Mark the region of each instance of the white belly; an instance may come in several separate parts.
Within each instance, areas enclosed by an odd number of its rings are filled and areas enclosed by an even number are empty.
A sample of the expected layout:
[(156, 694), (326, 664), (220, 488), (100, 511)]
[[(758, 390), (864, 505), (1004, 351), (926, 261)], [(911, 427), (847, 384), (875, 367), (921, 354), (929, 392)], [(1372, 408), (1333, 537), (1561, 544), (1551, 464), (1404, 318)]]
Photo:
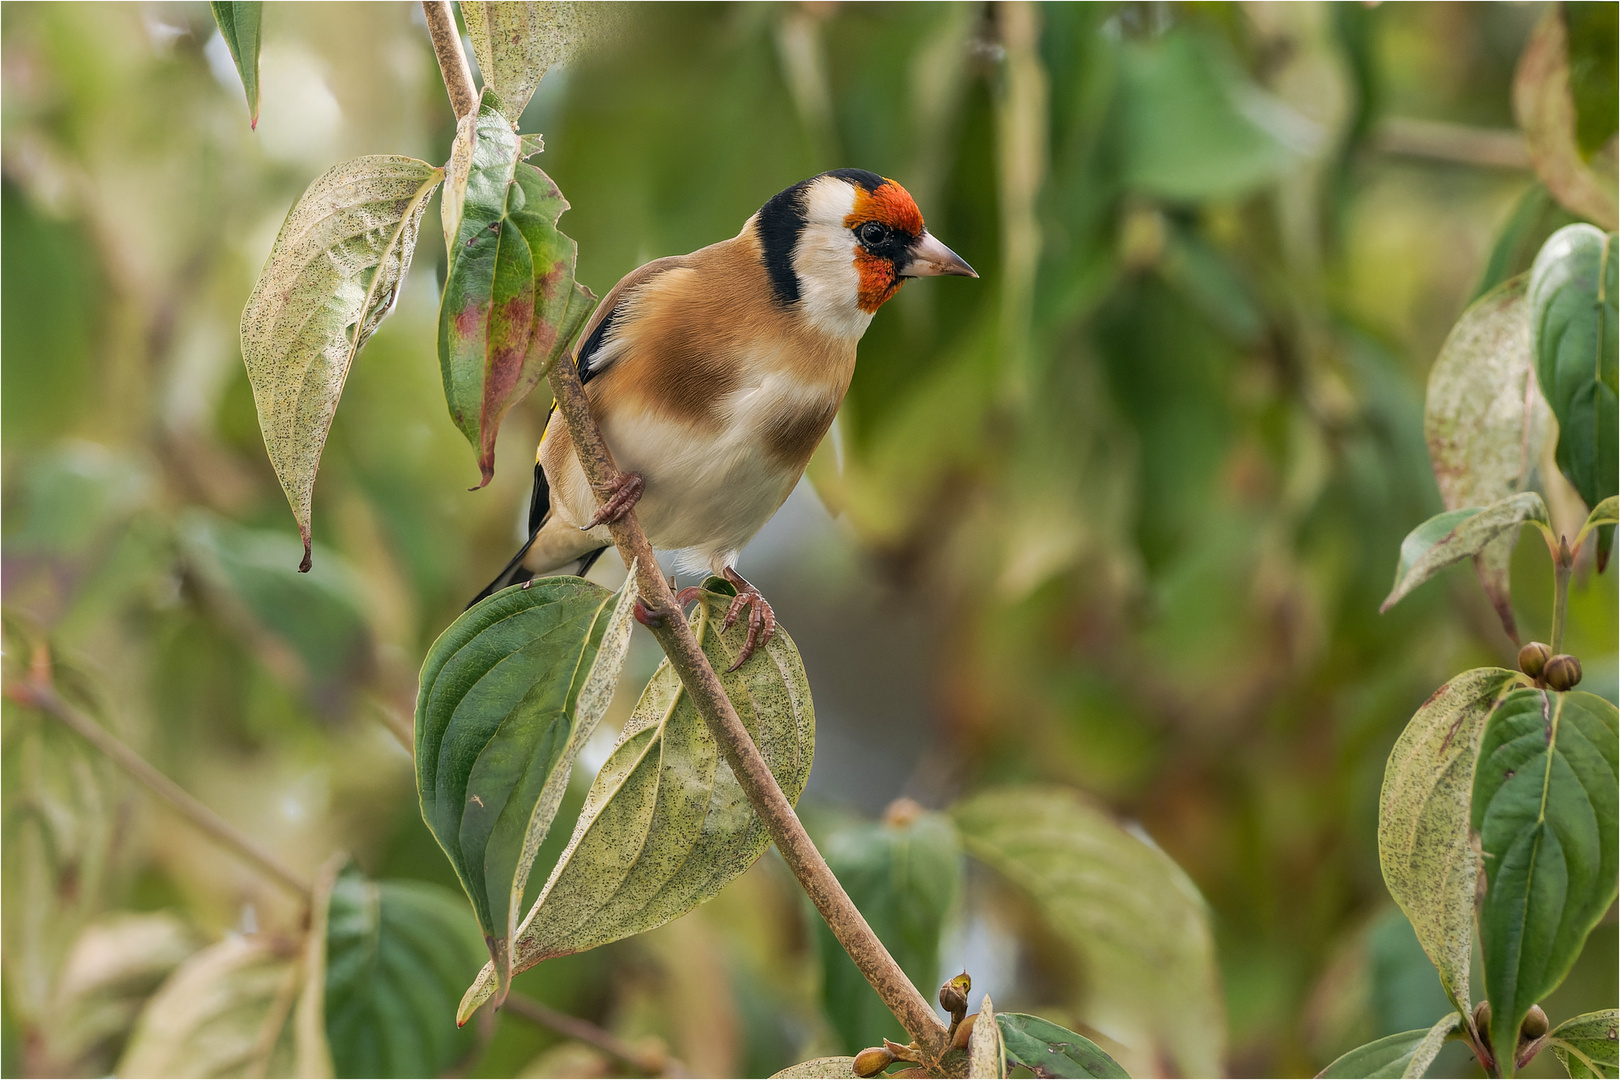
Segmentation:
[[(652, 412), (605, 417), (602, 433), (620, 469), (641, 474), (646, 486), (635, 513), (655, 549), (680, 551), (678, 562), (684, 569), (718, 569), (735, 564), (738, 552), (778, 510), (802, 475), (802, 466), (786, 464), (766, 450), (769, 425), (794, 408), (824, 408), (828, 389), (808, 386), (786, 374), (772, 374), (756, 386), (732, 393), (719, 410), (726, 419), (717, 430), (703, 430)], [(594, 499), (580, 474), (572, 483), (552, 486), (561, 510), (578, 523), (595, 512)], [(570, 471), (578, 471), (577, 460), (569, 460)]]

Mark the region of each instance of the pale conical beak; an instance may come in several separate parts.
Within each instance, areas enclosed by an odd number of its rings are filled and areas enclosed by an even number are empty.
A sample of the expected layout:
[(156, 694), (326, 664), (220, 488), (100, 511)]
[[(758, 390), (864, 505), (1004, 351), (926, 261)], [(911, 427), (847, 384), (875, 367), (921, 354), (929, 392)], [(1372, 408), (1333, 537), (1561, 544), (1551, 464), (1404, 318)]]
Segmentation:
[(977, 278), (978, 274), (960, 257), (926, 231), (908, 249), (908, 261), (901, 271), (901, 277), (943, 276), (947, 275)]

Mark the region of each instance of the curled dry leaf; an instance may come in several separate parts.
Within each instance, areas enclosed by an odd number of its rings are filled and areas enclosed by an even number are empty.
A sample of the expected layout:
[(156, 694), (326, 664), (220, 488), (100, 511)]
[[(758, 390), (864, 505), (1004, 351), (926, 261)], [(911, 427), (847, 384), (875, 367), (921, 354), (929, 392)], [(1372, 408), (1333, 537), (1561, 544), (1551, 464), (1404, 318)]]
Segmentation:
[(1476, 758), (1486, 720), (1506, 692), (1522, 678), (1514, 672), (1493, 667), (1464, 672), (1436, 691), (1411, 719), (1390, 753), (1382, 786), (1378, 831), (1380, 863), (1388, 890), (1413, 927), (1420, 943), (1435, 965), (1446, 994), (1462, 1011), (1471, 1008), (1469, 977), (1479, 853), (1470, 840), (1469, 824)]
[(1077, 1005), (1079, 1017), (1153, 1059), (1171, 1062), (1182, 1075), (1215, 1075), (1222, 1067), (1226, 1028), (1207, 907), (1187, 875), (1144, 835), (1128, 830), (1071, 791), (1059, 788), (1022, 787), (988, 790), (956, 806), (952, 812), (969, 853), (1030, 894), (1050, 927), (1080, 954), (1088, 974), (1088, 992)]
[(999, 1079), (1008, 1075), (1008, 1059), (1006, 1050), (990, 997), (987, 993), (983, 999), (969, 1038), (968, 1047), (968, 1077)]
[(1524, 1015), (1563, 981), (1594, 927), (1615, 900), (1620, 862), (1620, 714), (1612, 703), (1589, 693), (1518, 689), (1493, 711), (1481, 740), (1472, 801), (1471, 826), (1479, 834), (1487, 888), (1478, 916), (1486, 995), (1492, 1006), (1488, 1037), (1501, 1063), (1513, 1053)]
[(634, 576), (618, 595), (576, 577), (558, 577), (504, 590), (469, 609), (436, 641), (423, 664), (416, 716), (418, 784), (423, 816), (459, 874), (483, 930), (500, 981), (501, 1001), (510, 982), (510, 949), (532, 863), (556, 815), (576, 756), (607, 710), (628, 646), (635, 595)]
[(1558, 201), (1568, 209), (1612, 230), (1620, 226), (1620, 215), (1613, 176), (1601, 176), (1582, 156), (1577, 138), (1576, 109), (1570, 85), (1567, 29), (1560, 5), (1550, 6), (1537, 26), (1520, 59), (1513, 86), (1514, 114), (1525, 134), (1536, 173)]
[[(1447, 511), (1484, 506), (1525, 489), (1555, 424), (1536, 382), (1526, 292), (1528, 279), (1521, 274), (1472, 303), (1452, 329), (1431, 370), (1425, 404), (1425, 434), (1434, 471)], [(1511, 604), (1509, 565), (1518, 534), (1513, 531), (1492, 542), (1474, 556), (1476, 571), (1510, 638), (1518, 640)]]
[[(610, 756), (593, 783), (568, 846), (519, 931), (513, 951), (513, 970), (522, 971), (549, 958), (576, 953), (663, 925), (711, 898), (758, 859), (770, 838), (677, 675), (666, 661), (656, 670)], [(803, 665), (789, 635), (781, 629), (736, 672), (729, 671), (747, 637), (741, 623), (722, 633), (719, 626), (732, 597), (705, 591), (691, 618), (694, 632), (740, 718), (791, 804), (797, 801), (808, 778), (813, 754), (813, 710)], [(463, 1022), (497, 989), (493, 966), (487, 964), (464, 998), (458, 1019)]]
[[(453, 421), (477, 451), (482, 487), (493, 478), (495, 438), (505, 413), (537, 385), (584, 325), (595, 298), (575, 281), (576, 243), (555, 227), (569, 203), (543, 171), (524, 160), (539, 149), (538, 139), (519, 136), (502, 113), (500, 99), (486, 89), (473, 125), (470, 159), (465, 152), (466, 130), (459, 130), (451, 166), (455, 171), (452, 196), (444, 202), (446, 236), (455, 235), (448, 248), (449, 268), (439, 313), (438, 352), (447, 404)], [(459, 203), (459, 220), (451, 222)]]
[(303, 571), (310, 567), (312, 493), (322, 451), (348, 371), (356, 354), (392, 307), (414, 251), (419, 224), (430, 194), (443, 177), (443, 170), (421, 161), (399, 156), (369, 156), (338, 164), (311, 184), (288, 215), (243, 312), (239, 333), (267, 452), (297, 520), (304, 546)]

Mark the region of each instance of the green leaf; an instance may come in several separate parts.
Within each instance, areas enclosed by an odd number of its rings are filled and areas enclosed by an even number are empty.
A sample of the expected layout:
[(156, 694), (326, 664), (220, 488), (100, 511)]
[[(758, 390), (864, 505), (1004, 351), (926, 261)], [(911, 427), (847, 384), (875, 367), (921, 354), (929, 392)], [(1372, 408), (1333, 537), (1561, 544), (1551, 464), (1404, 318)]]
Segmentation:
[[(943, 815), (922, 812), (915, 804), (899, 803), (883, 823), (863, 823), (837, 831), (821, 844), (827, 863), (875, 932), (914, 983), (925, 987), (938, 980), (939, 944), (943, 922), (960, 889), (962, 851), (953, 823)], [(895, 1035), (893, 1016), (825, 924), (816, 919), (815, 934), (822, 963), (822, 1001), (825, 1014), (847, 1049), (880, 1045), (883, 1037)]]
[[(343, 697), (331, 692), (346, 679), (353, 680), (364, 674), (371, 658), (372, 645), (363, 589), (352, 569), (341, 559), (323, 557), (322, 566), (305, 575), (293, 572), (291, 555), (297, 550), (291, 537), (284, 532), (248, 529), (202, 510), (190, 510), (180, 518), (178, 535), (188, 568), (213, 602), (235, 623), (268, 632), (290, 646), (296, 657), (287, 673), (314, 699), (341, 703)], [(262, 655), (271, 660), (269, 647), (261, 636), (256, 642)]]
[(1117, 101), (1124, 176), (1127, 186), (1154, 196), (1187, 202), (1238, 195), (1273, 179), (1294, 165), (1321, 137), (1311, 122), (1249, 80), (1218, 40), (1187, 29), (1176, 29), (1153, 41), (1134, 41), (1121, 44)]
[[(759, 859), (770, 838), (668, 661), (653, 674), (614, 750), (593, 783), (568, 846), (519, 932), (514, 949), (514, 970), (524, 970), (548, 958), (576, 953), (663, 925), (708, 900)], [(741, 622), (722, 634), (719, 627), (730, 598), (705, 592), (691, 617), (694, 632), (742, 721), (789, 801), (796, 803), (808, 778), (813, 754), (814, 724), (809, 688), (797, 650), (783, 628), (737, 672), (728, 672), (747, 636)], [(459, 1016), (463, 1022), (494, 991), (494, 969), (488, 964), (463, 999)]]
[(291, 1076), (299, 1056), (292, 1016), (299, 987), (298, 943), (266, 934), (247, 937), (230, 937), (196, 954), (181, 964), (146, 1003), (117, 1068), (119, 1076), (217, 1077), (251, 1075)]
[(1440, 688), (1415, 714), (1392, 748), (1383, 779), (1378, 827), (1379, 856), (1386, 886), (1414, 929), (1426, 953), (1434, 963), (1446, 994), (1461, 1011), (1471, 1008), (1469, 981), (1478, 857), (1469, 835), (1475, 764), (1486, 719), (1518, 677), (1514, 671), (1486, 667), (1463, 673)]
[(213, 17), (226, 44), (241, 79), (250, 113), (250, 127), (256, 128), (260, 103), (259, 69), (260, 37), (263, 4), (257, 0), (211, 0), (210, 7)]
[(635, 578), (616, 596), (580, 578), (557, 577), (501, 591), (465, 612), (434, 644), (423, 664), (416, 714), (416, 762), (422, 816), (452, 862), (473, 905), (499, 975), (502, 1001), (510, 979), (510, 942), (516, 930), (530, 868), (556, 814), (578, 752), (606, 712), (628, 645)]
[(856, 1075), (853, 1070), (854, 1057), (834, 1056), (811, 1059), (772, 1074), (771, 1080), (816, 1080), (816, 1078), (839, 1078), (839, 1080), (852, 1080)]
[[(460, 209), (449, 251), (449, 268), (439, 314), (438, 350), (446, 399), (452, 419), (477, 451), (482, 487), (492, 479), (497, 431), (506, 412), (537, 385), (584, 325), (595, 299), (575, 281), (576, 244), (555, 227), (568, 203), (547, 175), (524, 159), (539, 148), (536, 140), (519, 137), (501, 111), (501, 100), (486, 89), (475, 121), (472, 155), (452, 152), (453, 195), (443, 203), (447, 236), (451, 235), (451, 213)], [(466, 160), (465, 181), (459, 169)]]
[(1461, 1023), (1460, 1015), (1451, 1012), (1428, 1029), (1419, 1029), (1387, 1036), (1352, 1050), (1338, 1058), (1319, 1074), (1317, 1078), (1421, 1078), (1434, 1060), (1447, 1038)]
[(348, 371), (357, 353), (390, 310), (409, 266), (427, 199), (444, 175), (442, 170), (424, 162), (398, 156), (370, 156), (338, 164), (311, 184), (289, 213), (244, 310), (240, 330), (242, 348), (267, 452), (298, 522), (305, 549), (302, 571), (310, 567), (311, 498), (320, 457)]
[(1556, 462), (1589, 507), (1617, 494), (1617, 411), (1620, 407), (1620, 372), (1617, 368), (1617, 338), (1620, 333), (1617, 311), (1617, 257), (1615, 237), (1583, 223), (1559, 229), (1543, 246), (1531, 271), (1528, 296), (1539, 383), (1559, 425)]
[(1570, 1077), (1605, 1077), (1613, 1080), (1620, 1075), (1620, 1046), (1617, 1042), (1617, 1031), (1620, 1027), (1620, 1011), (1606, 1010), (1575, 1017), (1559, 1025), (1549, 1034), (1549, 1044)]
[(994, 1017), (1004, 1044), (1007, 1063), (1020, 1065), (1041, 1077), (1086, 1078), (1127, 1078), (1128, 1074), (1102, 1049), (1085, 1037), (1041, 1018), (1023, 1013), (999, 1013)]
[(1615, 899), (1620, 862), (1620, 746), (1620, 715), (1613, 704), (1586, 692), (1563, 693), (1527, 688), (1512, 692), (1491, 715), (1482, 738), (1474, 785), (1471, 826), (1479, 834), (1487, 885), (1479, 917), (1486, 995), (1493, 1008), (1489, 1036), (1505, 1071), (1525, 1013), (1560, 984), (1579, 955), (1589, 933)]
[(585, 22), (584, 5), (568, 2), (524, 2), (463, 0), (459, 5), (483, 83), (499, 98), (504, 115), (515, 125), (549, 67), (566, 60), (582, 38)]
[(327, 911), (325, 997), (325, 1029), (337, 1075), (355, 1077), (441, 1075), (472, 1049), (474, 1032), (457, 1028), (454, 1015), (460, 988), (484, 958), (477, 929), (453, 891), (418, 881), (369, 881), (351, 867), (337, 878)]
[(983, 999), (972, 1030), (969, 1036), (967, 1077), (999, 1080), (1008, 1074), (1008, 1061), (1007, 1052), (990, 996), (986, 994)]
[(1087, 973), (1087, 991), (1078, 1009), (1085, 1022), (1170, 1063), (1184, 1075), (1212, 1075), (1223, 1067), (1225, 1027), (1207, 908), (1192, 881), (1143, 834), (1126, 830), (1070, 790), (1047, 787), (995, 788), (956, 805), (952, 811), (968, 852), (1028, 892), (1052, 929), (1080, 955)]
[[(1526, 300), (1527, 278), (1521, 274), (1471, 304), (1453, 328), (1431, 370), (1426, 396), (1425, 433), (1434, 472), (1447, 510), (1485, 506), (1526, 489), (1544, 445), (1553, 429), (1552, 415), (1536, 388)], [(1510, 531), (1474, 555), (1475, 569), (1509, 636), (1517, 641), (1509, 584), (1509, 564), (1518, 533)]]
[(1454, 510), (1437, 515), (1415, 528), (1403, 541), (1393, 589), (1379, 609), (1385, 612), (1419, 585), (1454, 563), (1479, 554), (1500, 538), (1527, 523), (1536, 523), (1546, 528), (1548, 521), (1547, 509), (1540, 495), (1534, 492), (1523, 492), (1500, 500), (1486, 507)]
[(1567, 30), (1561, 5), (1550, 7), (1533, 32), (1519, 61), (1513, 87), (1514, 114), (1525, 136), (1534, 171), (1563, 206), (1611, 230), (1620, 224), (1620, 211), (1612, 178), (1603, 177), (1589, 165), (1579, 146), (1576, 105), (1571, 91)]
[(1620, 524), (1620, 498), (1610, 496), (1595, 507), (1577, 535), (1574, 547), (1579, 548), (1590, 532), (1594, 529)]

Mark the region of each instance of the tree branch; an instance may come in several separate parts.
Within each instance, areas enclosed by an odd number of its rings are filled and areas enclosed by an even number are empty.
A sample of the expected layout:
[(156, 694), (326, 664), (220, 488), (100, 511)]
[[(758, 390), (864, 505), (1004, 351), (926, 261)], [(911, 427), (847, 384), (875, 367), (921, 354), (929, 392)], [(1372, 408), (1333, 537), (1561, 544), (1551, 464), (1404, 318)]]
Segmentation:
[(9, 692), (16, 700), (45, 712), (75, 732), (168, 804), (176, 812), (194, 826), (263, 871), (276, 882), (299, 894), (307, 903), (312, 897), (312, 886), (270, 853), (181, 788), (101, 725), (66, 701), (49, 685), (33, 680), (13, 684)]
[(458, 119), (476, 111), (478, 104), (478, 95), (456, 26), (454, 14), (448, 0), (422, 0), (422, 7), (434, 49), (451, 104)]
[[(649, 626), (718, 744), (738, 781), (791, 870), (839, 942), (931, 1064), (937, 1062), (947, 1046), (946, 1029), (859, 912), (811, 840), (742, 723), (695, 638), (657, 564), (652, 548), (632, 509), (608, 528), (627, 568), (639, 560), (637, 586), (643, 604), (652, 614)], [(602, 502), (610, 495), (620, 474), (589, 410), (578, 372), (570, 357), (556, 362), (548, 379), (587, 479)], [(459, 118), (476, 108), (476, 95), (447, 0), (422, 0), (450, 100)]]
[(515, 992), (507, 996), (503, 1009), (549, 1030), (592, 1046), (641, 1070), (656, 1076), (686, 1076), (680, 1062), (670, 1056), (641, 1051), (609, 1032), (590, 1022), (555, 1010), (536, 1000)]
[[(931, 1061), (937, 1061), (947, 1042), (944, 1026), (871, 929), (815, 847), (737, 715), (716, 674), (705, 657), (656, 562), (655, 554), (632, 509), (608, 527), (626, 567), (638, 561), (638, 593), (652, 616), (648, 624), (724, 754), (734, 774), (791, 870), (838, 940), (884, 1002)], [(553, 366), (549, 381), (559, 410), (568, 427), (580, 464), (600, 501), (613, 493), (619, 472), (590, 412), (578, 372), (567, 356)]]

